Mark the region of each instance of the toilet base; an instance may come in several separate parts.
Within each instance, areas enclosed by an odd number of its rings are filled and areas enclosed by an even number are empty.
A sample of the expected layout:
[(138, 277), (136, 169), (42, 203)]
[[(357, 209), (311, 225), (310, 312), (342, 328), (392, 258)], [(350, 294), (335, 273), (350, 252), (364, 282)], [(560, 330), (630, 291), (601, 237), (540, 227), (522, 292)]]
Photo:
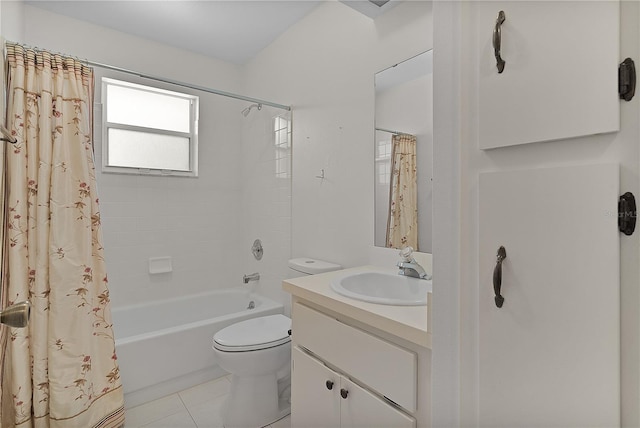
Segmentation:
[(278, 386), (278, 380), (275, 374), (257, 376), (242, 376), (232, 375), (230, 391), (223, 409), (222, 419), (225, 428), (259, 428), (264, 427), (290, 414), (290, 398), (288, 394), (280, 394), (283, 385)]

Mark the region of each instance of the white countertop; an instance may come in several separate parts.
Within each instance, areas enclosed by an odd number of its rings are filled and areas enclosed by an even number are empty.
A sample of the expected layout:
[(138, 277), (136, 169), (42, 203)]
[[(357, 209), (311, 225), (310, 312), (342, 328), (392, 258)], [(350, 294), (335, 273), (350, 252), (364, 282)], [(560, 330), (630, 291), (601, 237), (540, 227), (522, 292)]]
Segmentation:
[(369, 303), (342, 296), (331, 289), (330, 283), (333, 278), (349, 273), (368, 271), (390, 272), (394, 273), (398, 270), (386, 269), (373, 266), (363, 266), (315, 275), (304, 276), (283, 281), (283, 290), (295, 296), (343, 315), (390, 334), (409, 341), (422, 347), (431, 348), (431, 333), (428, 323), (431, 304), (431, 293), (429, 293), (427, 306), (400, 306)]

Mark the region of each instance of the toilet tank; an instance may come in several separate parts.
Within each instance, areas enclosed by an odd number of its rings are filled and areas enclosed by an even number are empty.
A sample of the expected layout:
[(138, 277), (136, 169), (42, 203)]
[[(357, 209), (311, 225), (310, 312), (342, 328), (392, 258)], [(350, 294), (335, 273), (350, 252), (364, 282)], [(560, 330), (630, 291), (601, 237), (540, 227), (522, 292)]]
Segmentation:
[(289, 278), (292, 278), (306, 275), (310, 275), (333, 271), (342, 269), (342, 266), (337, 264), (321, 260), (306, 258), (295, 258), (288, 261), (289, 273)]

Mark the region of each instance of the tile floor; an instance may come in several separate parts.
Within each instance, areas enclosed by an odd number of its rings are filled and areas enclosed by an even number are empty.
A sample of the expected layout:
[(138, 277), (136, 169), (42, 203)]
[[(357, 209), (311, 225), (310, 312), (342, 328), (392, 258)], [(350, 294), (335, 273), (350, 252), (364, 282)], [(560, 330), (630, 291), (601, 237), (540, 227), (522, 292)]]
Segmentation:
[[(221, 417), (221, 409), (229, 390), (230, 382), (227, 376), (185, 390), (175, 394), (135, 407), (126, 410), (126, 417), (125, 428), (223, 428)], [(291, 428), (290, 416), (287, 417), (268, 426), (267, 428)]]

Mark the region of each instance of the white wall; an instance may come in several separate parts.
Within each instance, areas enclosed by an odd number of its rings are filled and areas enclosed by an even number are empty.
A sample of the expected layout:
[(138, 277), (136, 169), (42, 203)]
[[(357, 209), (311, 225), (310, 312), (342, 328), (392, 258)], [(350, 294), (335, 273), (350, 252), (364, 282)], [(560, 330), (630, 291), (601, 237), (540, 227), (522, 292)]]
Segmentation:
[[(214, 101), (201, 101), (200, 178), (196, 180), (99, 174), (98, 178), (111, 287), (115, 306), (237, 284), (242, 274), (257, 270), (265, 275), (256, 287), (263, 293), (286, 300), (280, 293), (280, 277), (287, 275), (270, 264), (254, 264), (248, 250), (254, 239), (283, 232), (273, 246), (265, 242), (265, 257), (271, 255), (281, 262), (291, 256), (311, 256), (351, 266), (368, 263), (373, 237), (373, 209), (374, 73), (431, 48), (432, 44), (431, 2), (403, 2), (374, 21), (339, 2), (329, 1), (322, 4), (242, 68), (24, 5), (25, 38), (16, 41), (129, 69), (293, 105), (293, 225), (290, 237), (286, 232), (287, 201), (277, 200), (277, 214), (259, 229), (248, 227), (246, 217), (236, 215), (241, 211), (256, 212), (253, 197), (239, 195), (247, 181), (256, 180), (249, 172), (255, 161), (245, 156), (251, 152), (250, 130), (239, 131), (248, 124), (239, 113), (247, 104), (224, 106)], [(165, 276), (148, 276), (147, 258), (167, 255), (174, 257), (174, 272)], [(237, 136), (219, 128), (219, 123), (238, 123)], [(314, 178), (325, 168), (325, 180)], [(222, 283), (211, 284), (212, 275)], [(81, 31), (83, 38), (71, 37)]]
[[(194, 93), (200, 96), (199, 175), (197, 179), (189, 178), (102, 174), (99, 167), (97, 176), (107, 263), (112, 300), (115, 306), (240, 285), (242, 276), (242, 217), (238, 215), (242, 208), (241, 151), (241, 111), (245, 106), (242, 102), (223, 97), (162, 85), (168, 89)], [(159, 44), (25, 5), (25, 34), (24, 43), (128, 69), (237, 93), (240, 83), (238, 66)], [(148, 258), (159, 256), (172, 256), (174, 272), (154, 275), (148, 274)], [(100, 75), (104, 74), (149, 85), (150, 82), (127, 75), (119, 75), (96, 68), (96, 102), (100, 101)], [(101, 135), (98, 127), (95, 133), (96, 163), (101, 163)]]
[(23, 39), (24, 35), (24, 24), (23, 1), (0, 1), (0, 33), (5, 40), (16, 42)]
[[(245, 287), (285, 304), (285, 313), (290, 314), (290, 296), (281, 289), (282, 280), (287, 276), (287, 263), (291, 253), (291, 143), (290, 125), (287, 137), (289, 144), (280, 146), (281, 150), (276, 149), (274, 129), (274, 117), (279, 116), (290, 119), (291, 113), (273, 107), (263, 106), (261, 110), (253, 109), (249, 115), (243, 119), (242, 170), (242, 185), (243, 189), (241, 239), (242, 267), (244, 275), (254, 272), (260, 273), (260, 280), (256, 283), (252, 282)], [(261, 260), (256, 260), (250, 250), (256, 238), (261, 240), (264, 252)]]
[[(461, 95), (460, 45), (462, 41), (461, 2), (435, 1), (434, 6), (434, 62), (433, 85), (434, 92), (433, 109), (434, 134), (433, 161), (434, 173), (433, 204), (433, 274), (434, 278), (432, 323), (434, 333), (432, 343), (432, 427), (462, 427), (460, 413), (460, 403), (470, 391), (464, 390), (461, 384), (460, 325), (467, 315), (459, 307), (466, 296), (462, 294), (460, 280), (463, 263), (460, 259), (461, 238), (467, 236), (460, 223), (461, 209), (460, 164), (461, 142), (460, 117), (462, 108)], [(474, 364), (467, 358), (464, 363)]]
[(238, 92), (240, 85), (239, 66), (123, 33), (64, 16), (55, 14), (45, 10), (24, 5), (24, 38), (21, 42), (41, 48), (76, 56), (80, 58), (117, 66), (190, 83), (231, 92)]
[[(293, 122), (292, 257), (308, 256), (351, 266), (366, 264), (369, 259), (369, 249), (373, 244), (373, 217), (374, 73), (432, 48), (431, 2), (403, 2), (374, 21), (339, 2), (329, 1), (323, 3), (264, 50), (246, 66), (246, 92), (260, 98), (285, 100), (293, 106)], [(325, 169), (325, 180), (315, 178)]]

